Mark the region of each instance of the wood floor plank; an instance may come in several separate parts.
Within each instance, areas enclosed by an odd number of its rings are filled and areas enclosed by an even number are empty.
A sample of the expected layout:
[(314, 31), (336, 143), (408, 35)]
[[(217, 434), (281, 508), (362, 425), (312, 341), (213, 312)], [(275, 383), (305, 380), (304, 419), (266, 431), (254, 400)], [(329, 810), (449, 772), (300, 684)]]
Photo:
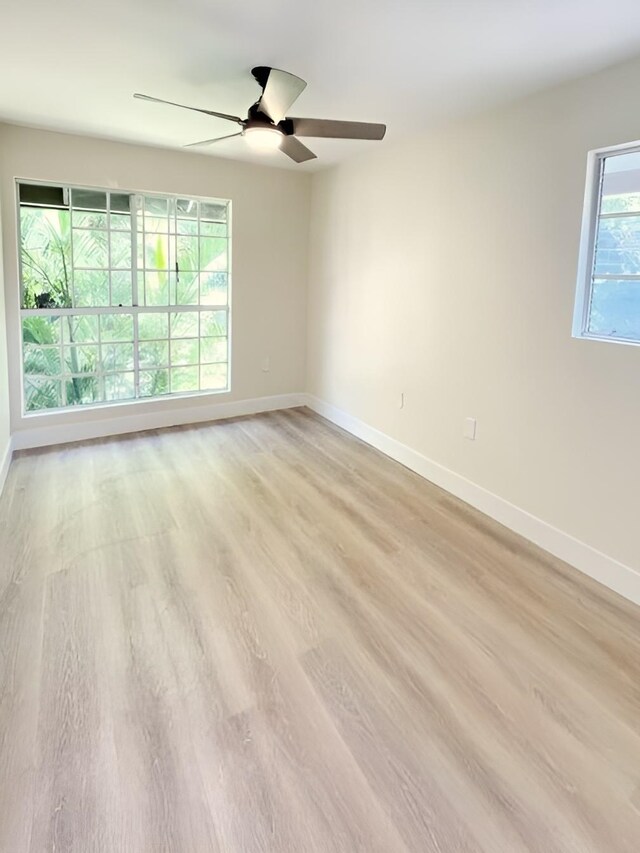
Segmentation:
[(0, 851), (92, 853), (624, 853), (638, 853), (640, 819), (640, 610), (305, 409), (196, 425), (17, 454), (0, 505)]
[[(51, 457), (18, 458), (12, 465), (0, 504), (0, 777), (4, 783), (0, 791), (0, 850), (29, 850), (37, 776), (35, 763), (37, 728), (41, 687), (39, 678), (42, 642), (45, 577), (50, 570), (58, 570), (61, 565), (57, 527), (59, 509), (51, 476)], [(34, 479), (41, 485), (34, 489)]]

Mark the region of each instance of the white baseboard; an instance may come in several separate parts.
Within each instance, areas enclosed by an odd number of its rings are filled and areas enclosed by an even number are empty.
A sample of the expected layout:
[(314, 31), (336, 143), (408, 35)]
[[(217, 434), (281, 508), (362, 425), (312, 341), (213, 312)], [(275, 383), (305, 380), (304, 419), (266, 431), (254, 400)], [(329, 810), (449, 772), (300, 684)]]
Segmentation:
[(6, 480), (11, 462), (14, 447), (12, 438), (9, 438), (9, 441), (5, 451), (4, 455), (0, 461), (0, 495), (1, 497)]
[(299, 393), (284, 394), (237, 401), (214, 403), (203, 406), (186, 406), (180, 409), (160, 411), (106, 418), (99, 420), (45, 426), (16, 431), (13, 435), (13, 450), (20, 450), (136, 432), (152, 429), (203, 422), (295, 407), (304, 405), (304, 395)]
[(437, 485), (609, 588), (635, 603), (640, 605), (640, 572), (608, 556), (445, 467), (347, 413), (311, 395), (306, 395), (305, 400), (308, 407), (335, 424)]

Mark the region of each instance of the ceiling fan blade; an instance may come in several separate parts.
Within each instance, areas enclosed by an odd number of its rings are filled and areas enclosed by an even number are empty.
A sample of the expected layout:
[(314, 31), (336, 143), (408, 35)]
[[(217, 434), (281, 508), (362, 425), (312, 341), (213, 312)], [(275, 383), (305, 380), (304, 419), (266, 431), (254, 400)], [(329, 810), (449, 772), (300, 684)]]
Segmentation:
[(292, 123), (293, 131), (297, 136), (373, 140), (380, 140), (384, 137), (387, 125), (364, 122), (358, 122), (302, 118), (289, 118), (286, 120)]
[(281, 151), (297, 163), (301, 163), (318, 157), (301, 142), (293, 136), (284, 136), (280, 147)]
[(195, 147), (204, 146), (220, 141), (244, 135), (242, 131), (240, 132), (210, 139), (188, 144), (182, 147)]
[(157, 103), (171, 105), (199, 112), (211, 116), (243, 124), (242, 118), (226, 114), (208, 110), (184, 105), (139, 93), (134, 93), (133, 97), (139, 99)]
[(263, 93), (259, 103), (259, 110), (264, 113), (277, 125), (285, 116), (287, 111), (306, 87), (306, 81), (288, 72), (261, 66), (252, 69), (252, 74), (263, 88)]

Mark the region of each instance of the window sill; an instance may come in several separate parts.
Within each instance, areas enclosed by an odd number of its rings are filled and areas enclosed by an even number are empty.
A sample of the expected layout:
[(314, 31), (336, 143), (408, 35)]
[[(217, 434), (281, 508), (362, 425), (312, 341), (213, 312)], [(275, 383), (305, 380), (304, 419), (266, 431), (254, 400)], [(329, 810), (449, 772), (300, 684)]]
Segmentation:
[(104, 402), (70, 407), (51, 408), (28, 412), (23, 411), (21, 416), (23, 420), (28, 421), (43, 420), (53, 416), (76, 417), (84, 412), (113, 412), (115, 416), (123, 415), (138, 408), (143, 405), (155, 408), (160, 408), (161, 404), (186, 402), (194, 400), (205, 400), (209, 398), (218, 398), (231, 393), (230, 388), (216, 390), (209, 390), (176, 394), (170, 394), (153, 397), (147, 397), (128, 400)]
[(602, 336), (584, 333), (572, 334), (573, 339), (607, 343), (618, 344), (635, 347), (640, 347), (640, 340), (627, 339), (623, 338), (607, 336)]

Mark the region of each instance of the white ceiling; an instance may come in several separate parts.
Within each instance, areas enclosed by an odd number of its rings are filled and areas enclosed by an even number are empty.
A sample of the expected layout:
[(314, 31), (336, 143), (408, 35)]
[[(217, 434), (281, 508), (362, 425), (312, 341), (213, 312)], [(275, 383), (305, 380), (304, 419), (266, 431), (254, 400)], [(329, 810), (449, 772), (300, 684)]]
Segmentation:
[[(0, 120), (130, 141), (177, 147), (197, 140), (234, 132), (234, 124), (173, 108), (132, 100), (134, 90), (166, 99), (243, 116), (260, 92), (249, 71), (253, 65), (264, 64), (290, 71), (308, 80), (308, 86), (291, 111), (299, 116), (387, 122), (389, 141), (440, 119), (485, 107), (619, 61), (640, 52), (640, 4), (635, 0), (469, 0), (100, 0), (4, 0), (0, 26)], [(309, 170), (331, 163), (384, 143), (336, 140), (305, 140), (320, 159), (296, 168)], [(265, 156), (249, 152), (242, 138), (210, 146), (208, 153), (287, 167), (289, 162), (279, 151)]]

